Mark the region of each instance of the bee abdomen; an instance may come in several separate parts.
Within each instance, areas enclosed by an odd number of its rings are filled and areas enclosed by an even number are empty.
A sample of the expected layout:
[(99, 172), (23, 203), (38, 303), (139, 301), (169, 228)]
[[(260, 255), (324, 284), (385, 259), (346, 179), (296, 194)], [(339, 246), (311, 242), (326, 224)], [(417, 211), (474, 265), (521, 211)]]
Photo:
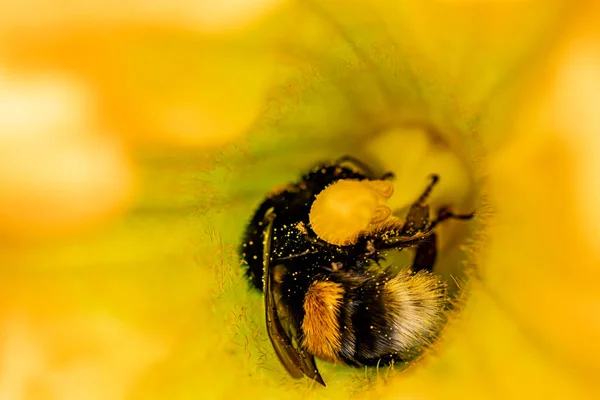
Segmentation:
[(341, 336), (341, 344), (339, 348), (339, 358), (352, 365), (375, 365), (393, 360), (408, 360), (414, 357), (430, 344), (440, 330), (445, 318), (444, 308), (446, 301), (445, 287), (434, 274), (424, 271), (413, 273), (406, 271), (394, 276), (384, 274), (368, 279), (357, 285), (349, 285), (345, 287), (342, 311), (340, 312), (339, 321)]
[(305, 296), (303, 305), (304, 311), (304, 317), (302, 323), (303, 338), (302, 344), (309, 352), (317, 357), (330, 361), (336, 361), (342, 344), (342, 333), (340, 330), (339, 318), (343, 304), (344, 292), (343, 286), (339, 283), (328, 281), (315, 281), (309, 286)]

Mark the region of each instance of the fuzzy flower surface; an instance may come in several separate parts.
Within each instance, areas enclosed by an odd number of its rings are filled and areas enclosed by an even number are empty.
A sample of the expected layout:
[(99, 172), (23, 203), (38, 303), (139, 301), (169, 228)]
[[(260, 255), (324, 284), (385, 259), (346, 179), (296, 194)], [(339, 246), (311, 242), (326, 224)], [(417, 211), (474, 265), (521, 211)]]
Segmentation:
[[(261, 0), (213, 2), (207, 1), (95, 2), (67, 1), (59, 7), (49, 1), (31, 0), (0, 7), (0, 351), (0, 399), (103, 399), (270, 398), (426, 398), (597, 398), (600, 393), (600, 296), (596, 286), (600, 276), (600, 116), (596, 111), (600, 90), (600, 8), (592, 2), (476, 1), (398, 2)], [(277, 360), (266, 333), (261, 294), (248, 290), (237, 251), (245, 224), (268, 191), (295, 179), (315, 162), (347, 153), (362, 156), (396, 172), (394, 194), (385, 205), (402, 209), (421, 191), (428, 175), (436, 171), (442, 178), (432, 198), (432, 205), (452, 204), (464, 211), (476, 208), (477, 218), (471, 225), (450, 224), (440, 230), (439, 270), (454, 291), (457, 308), (436, 344), (420, 359), (405, 368), (359, 369), (319, 362), (328, 388), (290, 379)]]

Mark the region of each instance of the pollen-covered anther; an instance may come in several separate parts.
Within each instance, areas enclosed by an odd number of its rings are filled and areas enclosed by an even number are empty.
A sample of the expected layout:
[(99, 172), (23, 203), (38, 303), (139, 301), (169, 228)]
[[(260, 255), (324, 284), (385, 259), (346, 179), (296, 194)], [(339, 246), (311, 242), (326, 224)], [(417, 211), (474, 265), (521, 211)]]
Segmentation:
[(392, 218), (392, 211), (384, 202), (393, 194), (393, 187), (392, 182), (385, 180), (360, 180), (344, 179), (331, 184), (317, 195), (310, 212), (310, 224), (315, 233), (322, 239), (332, 244), (339, 245), (348, 245), (355, 244), (360, 233), (368, 230), (373, 224), (380, 224)]

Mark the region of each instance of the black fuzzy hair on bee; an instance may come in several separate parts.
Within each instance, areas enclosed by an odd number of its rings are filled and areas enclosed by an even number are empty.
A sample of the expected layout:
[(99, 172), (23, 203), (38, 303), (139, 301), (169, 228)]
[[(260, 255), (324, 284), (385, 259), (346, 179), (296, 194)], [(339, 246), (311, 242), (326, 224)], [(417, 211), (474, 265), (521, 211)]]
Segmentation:
[[(285, 369), (295, 378), (306, 376), (325, 385), (313, 357), (354, 366), (371, 366), (414, 359), (436, 336), (445, 318), (446, 295), (445, 286), (433, 271), (437, 253), (435, 227), (447, 219), (469, 219), (474, 215), (456, 215), (448, 208), (440, 209), (435, 219), (430, 220), (427, 199), (439, 177), (433, 175), (431, 182), (411, 207), (405, 221), (381, 224), (370, 230), (362, 232), (352, 244), (342, 246), (325, 241), (315, 233), (311, 226), (309, 215), (316, 196), (331, 184), (344, 179), (363, 180), (393, 180), (392, 172), (377, 176), (363, 163), (350, 157), (344, 157), (333, 162), (320, 164), (302, 177), (300, 181), (270, 193), (259, 207), (248, 226), (240, 249), (246, 266), (246, 274), (253, 286), (264, 292), (267, 331), (276, 353)], [(385, 251), (415, 248), (415, 257), (409, 270), (395, 273), (388, 269), (372, 268), (385, 260)]]

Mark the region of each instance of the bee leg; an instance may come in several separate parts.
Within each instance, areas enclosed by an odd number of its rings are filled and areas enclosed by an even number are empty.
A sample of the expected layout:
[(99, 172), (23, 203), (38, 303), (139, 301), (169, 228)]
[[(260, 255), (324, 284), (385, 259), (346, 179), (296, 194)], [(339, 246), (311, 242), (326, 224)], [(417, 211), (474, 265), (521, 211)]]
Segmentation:
[(430, 177), (431, 181), (428, 185), (415, 203), (415, 204), (419, 204), (422, 205), (426, 203), (433, 189), (438, 182), (439, 180), (439, 175), (435, 174), (431, 174)]
[(419, 203), (414, 203), (411, 207), (402, 226), (401, 232), (401, 236), (413, 236), (419, 233), (426, 231), (430, 224), (429, 217), (430, 209), (428, 205), (424, 205)]
[[(449, 207), (444, 207), (438, 211), (437, 216), (426, 229), (418, 231), (421, 232), (432, 232), (429, 236), (420, 241), (416, 248), (416, 254), (411, 269), (416, 272), (423, 270), (433, 271), (432, 270), (436, 260), (437, 252), (437, 236), (433, 231), (437, 224), (443, 221), (450, 219), (468, 220), (474, 217), (474, 212), (469, 214), (454, 214)], [(405, 230), (408, 232), (414, 234), (414, 227)], [(428, 206), (424, 206), (423, 209), (427, 208), (428, 212)]]
[(406, 218), (406, 220), (402, 228), (401, 235), (406, 236), (412, 236), (426, 231), (431, 229), (429, 216), (430, 212), (430, 207), (426, 204), (428, 197), (439, 180), (439, 176), (434, 173), (431, 177), (431, 181), (416, 201), (411, 206)]
[[(382, 241), (377, 241), (376, 249), (381, 250), (395, 248), (418, 247), (423, 244), (423, 250), (421, 250), (423, 255), (431, 253), (435, 250), (435, 244), (433, 247), (429, 244), (423, 243), (434, 235), (433, 230), (434, 225), (430, 220), (430, 207), (426, 202), (434, 187), (439, 180), (439, 176), (435, 174), (430, 175), (431, 181), (416, 201), (412, 204), (401, 229), (397, 236), (386, 238)], [(426, 265), (430, 262), (424, 259), (419, 265)], [(432, 257), (435, 261), (435, 252), (432, 256), (428, 257), (430, 260)]]
[[(375, 177), (375, 175), (371, 168), (365, 163), (352, 156), (348, 155), (345, 155), (340, 157), (336, 160), (336, 164), (347, 163), (352, 164), (356, 168), (363, 171), (366, 176)], [(390, 180), (395, 178), (395, 174), (391, 171), (387, 171), (378, 178), (376, 179), (383, 180)]]
[(415, 257), (412, 264), (411, 269), (412, 271), (417, 272), (422, 271), (420, 270), (432, 271), (436, 260), (437, 252), (437, 238), (435, 234), (433, 234), (425, 239), (417, 246), (416, 251)]
[(373, 175), (373, 173), (370, 167), (365, 163), (352, 156), (348, 155), (343, 155), (337, 159), (335, 163), (338, 164), (347, 163), (351, 164), (357, 169), (361, 170), (366, 173), (364, 174), (367, 175)]
[(476, 212), (472, 212), (468, 214), (456, 214), (452, 211), (450, 207), (444, 207), (440, 209), (439, 208), (437, 216), (431, 223), (430, 229), (432, 229), (438, 224), (446, 220), (450, 219), (465, 220), (469, 220), (473, 218)]
[(391, 171), (387, 171), (378, 178), (381, 180), (391, 180), (395, 179), (395, 173)]

